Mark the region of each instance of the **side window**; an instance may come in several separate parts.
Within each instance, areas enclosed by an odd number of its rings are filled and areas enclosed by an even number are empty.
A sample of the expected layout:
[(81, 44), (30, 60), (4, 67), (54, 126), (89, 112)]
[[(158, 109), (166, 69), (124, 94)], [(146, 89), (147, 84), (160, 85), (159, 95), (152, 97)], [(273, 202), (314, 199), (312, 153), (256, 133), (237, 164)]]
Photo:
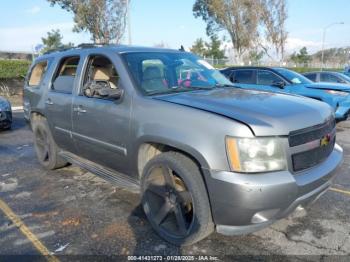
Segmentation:
[(32, 69), (30, 74), (28, 78), (28, 85), (32, 87), (38, 87), (41, 82), (47, 70), (48, 66), (48, 61), (42, 61), (38, 63), (32, 68)]
[(73, 88), (77, 69), (80, 60), (80, 56), (73, 56), (71, 57), (67, 57), (62, 59), (60, 62), (55, 75), (54, 75), (52, 87), (51, 88), (53, 91), (65, 93), (72, 93)]
[(89, 57), (88, 65), (85, 71), (84, 78), (82, 94), (88, 97), (91, 97), (105, 99), (116, 98), (116, 94), (119, 94), (120, 90), (118, 86), (119, 82), (119, 75), (113, 64), (110, 59), (102, 55), (94, 55)]
[(323, 82), (328, 82), (337, 83), (339, 79), (335, 76), (331, 74), (327, 73), (321, 73), (320, 78), (322, 83)]
[(306, 77), (310, 80), (314, 82), (316, 81), (316, 78), (317, 74), (316, 73), (312, 73), (310, 74), (306, 74), (305, 77)]
[(275, 84), (279, 82), (282, 82), (283, 80), (275, 74), (266, 70), (258, 70), (257, 79), (257, 80), (258, 85), (271, 85)]
[(254, 74), (254, 70), (236, 70), (234, 73), (233, 77), (233, 81), (234, 83), (251, 84), (256, 84)]

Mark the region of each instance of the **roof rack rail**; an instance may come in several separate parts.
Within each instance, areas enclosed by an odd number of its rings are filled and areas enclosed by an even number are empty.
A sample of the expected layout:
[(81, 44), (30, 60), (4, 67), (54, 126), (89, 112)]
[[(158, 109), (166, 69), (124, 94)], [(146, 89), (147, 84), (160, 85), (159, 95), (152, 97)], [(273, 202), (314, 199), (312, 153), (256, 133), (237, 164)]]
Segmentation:
[(107, 43), (82, 43), (78, 45), (77, 48), (90, 48), (103, 46), (110, 45)]
[(52, 49), (47, 51), (42, 54), (46, 55), (44, 54), (49, 54), (55, 52), (61, 52), (75, 49), (82, 48), (80, 49), (87, 48), (91, 48), (105, 46), (110, 44), (107, 43), (82, 43), (76, 46), (71, 47), (63, 48)]
[(44, 54), (49, 54), (55, 52), (61, 52), (65, 51), (76, 48), (74, 47), (70, 47), (68, 48), (64, 48), (52, 49), (47, 51), (42, 54), (46, 55)]

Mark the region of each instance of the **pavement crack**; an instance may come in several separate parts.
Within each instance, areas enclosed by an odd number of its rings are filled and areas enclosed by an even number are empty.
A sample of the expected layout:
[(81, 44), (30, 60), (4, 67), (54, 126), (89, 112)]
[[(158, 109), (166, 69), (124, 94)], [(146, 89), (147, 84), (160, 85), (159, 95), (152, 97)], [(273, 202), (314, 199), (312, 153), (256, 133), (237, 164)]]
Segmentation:
[[(340, 249), (342, 248), (339, 245), (337, 249), (333, 248), (329, 248), (315, 244), (313, 244), (307, 241), (298, 239), (293, 239), (290, 235), (283, 231), (274, 228), (270, 228), (273, 230), (284, 235), (287, 240), (296, 243), (300, 243), (305, 244), (312, 247), (323, 250), (330, 250), (338, 252), (343, 252), (341, 253), (346, 254), (346, 252)], [(345, 243), (344, 241), (344, 243), (343, 246)]]

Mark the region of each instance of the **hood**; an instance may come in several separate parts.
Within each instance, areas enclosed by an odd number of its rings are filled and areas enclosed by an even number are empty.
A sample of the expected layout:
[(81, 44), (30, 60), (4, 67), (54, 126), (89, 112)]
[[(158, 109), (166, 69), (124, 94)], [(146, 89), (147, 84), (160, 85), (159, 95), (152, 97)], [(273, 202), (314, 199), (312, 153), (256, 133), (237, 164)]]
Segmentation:
[(297, 96), (252, 90), (247, 90), (235, 88), (220, 88), (207, 91), (201, 91), (178, 93), (152, 97), (155, 99), (169, 102), (202, 110), (210, 112), (230, 118), (248, 125), (256, 136), (274, 136), (287, 135), (292, 131), (320, 124), (324, 122), (332, 116), (332, 109), (327, 104), (311, 99)]
[(350, 92), (350, 85), (345, 84), (329, 83), (322, 83), (318, 82), (318, 83), (305, 84), (305, 87), (310, 88), (317, 89), (321, 89), (336, 90), (341, 91)]

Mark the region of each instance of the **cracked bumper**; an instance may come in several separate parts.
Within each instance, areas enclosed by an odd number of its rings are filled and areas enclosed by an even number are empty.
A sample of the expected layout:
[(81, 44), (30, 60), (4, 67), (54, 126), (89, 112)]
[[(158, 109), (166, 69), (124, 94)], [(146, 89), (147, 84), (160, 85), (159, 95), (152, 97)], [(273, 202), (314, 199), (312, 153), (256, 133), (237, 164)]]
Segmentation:
[(303, 172), (294, 175), (288, 171), (284, 171), (261, 174), (241, 174), (229, 172), (217, 171), (211, 171), (207, 182), (211, 205), (213, 218), (218, 232), (227, 235), (237, 235), (250, 233), (261, 229), (270, 225), (279, 219), (286, 217), (296, 209), (299, 205), (306, 206), (318, 199), (331, 186), (333, 177), (336, 175), (336, 168), (341, 164), (343, 157), (342, 148), (336, 145), (332, 153), (324, 162), (313, 168)]

